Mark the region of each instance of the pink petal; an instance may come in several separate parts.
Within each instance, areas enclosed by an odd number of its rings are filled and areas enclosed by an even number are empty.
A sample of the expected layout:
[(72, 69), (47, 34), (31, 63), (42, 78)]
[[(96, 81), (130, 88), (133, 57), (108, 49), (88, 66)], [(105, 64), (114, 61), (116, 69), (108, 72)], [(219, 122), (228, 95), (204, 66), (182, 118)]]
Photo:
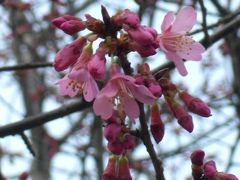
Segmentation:
[(119, 79), (123, 79), (129, 81), (134, 82), (135, 80), (133, 77), (119, 73), (116, 73), (111, 79), (111, 81)]
[(98, 95), (101, 96), (105, 96), (109, 98), (111, 98), (115, 96), (116, 96), (116, 95), (118, 91), (118, 86), (114, 83), (110, 81), (111, 82), (109, 82), (105, 85), (106, 86), (102, 88)]
[(93, 104), (93, 109), (95, 114), (101, 116), (102, 119), (106, 120), (110, 118), (112, 116), (113, 112), (113, 105), (111, 99), (112, 98), (108, 98), (105, 96), (97, 96)]
[(174, 16), (173, 12), (168, 12), (165, 16), (161, 26), (162, 33), (163, 32), (167, 31), (172, 24), (173, 20), (174, 20)]
[(84, 98), (87, 102), (91, 102), (95, 97), (99, 91), (96, 81), (91, 77), (90, 76), (88, 81), (86, 81), (86, 83), (84, 85), (83, 94)]
[(85, 82), (89, 80), (90, 73), (89, 75), (89, 73), (86, 69), (82, 68), (83, 69), (75, 70), (71, 71), (68, 76), (69, 78), (75, 80), (79, 82)]
[[(196, 42), (192, 43), (194, 44), (184, 44), (184, 45), (181, 49), (181, 51), (177, 51), (177, 54), (181, 57), (185, 59), (195, 60), (197, 61), (201, 60), (202, 56), (201, 55), (205, 50), (205, 49), (200, 43)], [(189, 39), (191, 38), (189, 37), (185, 37)]]
[(179, 11), (176, 17), (176, 19), (173, 24), (172, 27), (171, 31), (174, 32), (187, 32), (191, 30), (196, 21), (196, 13), (194, 9), (190, 6), (184, 8)]
[(140, 114), (138, 105), (134, 98), (130, 97), (126, 95), (127, 96), (123, 96), (122, 99), (123, 107), (124, 111), (129, 118), (132, 122), (135, 122), (135, 119), (139, 117), (139, 113)]
[(152, 95), (152, 93), (143, 85), (139, 85), (132, 83), (127, 82), (126, 84), (127, 86), (130, 90), (135, 98), (139, 101), (143, 103), (150, 104), (152, 104), (156, 99), (156, 97)]
[(67, 95), (71, 97), (73, 97), (77, 95), (78, 93), (78, 91), (73, 91), (72, 87), (70, 86), (69, 85), (69, 84), (72, 80), (67, 77), (67, 75), (65, 76), (56, 83), (59, 84), (59, 93), (61, 96), (65, 96)]
[(179, 57), (176, 53), (172, 53), (168, 52), (170, 53), (166, 53), (167, 59), (170, 59), (168, 60), (173, 61), (177, 69), (182, 76), (186, 76), (188, 73), (185, 66), (184, 67), (184, 63), (181, 57)]

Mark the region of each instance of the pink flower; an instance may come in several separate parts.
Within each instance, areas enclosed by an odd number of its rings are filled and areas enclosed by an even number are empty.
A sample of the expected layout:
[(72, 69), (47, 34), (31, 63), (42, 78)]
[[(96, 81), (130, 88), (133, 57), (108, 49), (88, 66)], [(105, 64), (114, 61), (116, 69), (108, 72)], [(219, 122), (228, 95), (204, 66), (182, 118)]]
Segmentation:
[(74, 97), (74, 96), (82, 94), (82, 88), (81, 84), (74, 80), (70, 79), (69, 79), (68, 75), (66, 75), (56, 83), (59, 84), (59, 90), (60, 90), (59, 94), (62, 96), (67, 96)]
[(82, 49), (86, 43), (86, 38), (82, 37), (81, 37), (77, 39), (70, 44), (67, 45), (59, 51), (58, 52), (55, 57), (53, 65), (56, 71), (62, 71), (66, 69), (70, 66), (74, 64), (75, 63), (82, 52)]
[(103, 79), (105, 75), (106, 71), (106, 66), (105, 68), (106, 62), (105, 55), (106, 51), (105, 49), (100, 47), (101, 48), (98, 48), (96, 52), (93, 56), (91, 60), (88, 64), (88, 69), (91, 74), (94, 78), (94, 79), (99, 80)]
[(156, 142), (159, 143), (162, 139), (164, 135), (164, 124), (162, 122), (160, 115), (159, 109), (157, 104), (156, 103), (151, 107), (150, 114), (151, 119), (150, 123), (150, 127), (151, 133), (153, 136)]
[(135, 84), (135, 80), (134, 78), (130, 76), (118, 73), (114, 75), (113, 76), (102, 90), (97, 95), (93, 105), (93, 109), (96, 115), (100, 115), (102, 119), (107, 119), (111, 117), (113, 113), (114, 108), (118, 108), (122, 109), (125, 113), (132, 121), (139, 116), (139, 108), (137, 103), (135, 99), (143, 103), (150, 104), (152, 104), (155, 100), (156, 99), (147, 88), (143, 85), (139, 85)]
[(73, 71), (67, 76), (71, 79), (74, 80), (79, 84), (81, 89), (82, 89), (84, 99), (88, 102), (91, 102), (95, 97), (99, 91), (98, 87), (96, 82), (91, 75), (86, 69), (83, 68), (77, 71)]
[(60, 88), (60, 94), (61, 96), (65, 96), (67, 95), (71, 97), (73, 97), (77, 95), (81, 95), (83, 92), (84, 99), (88, 102), (92, 101), (98, 92), (98, 87), (95, 81), (91, 76), (89, 72), (85, 69), (82, 69), (78, 71), (73, 71), (69, 74), (68, 74), (63, 78), (56, 83), (59, 84)]
[(183, 59), (200, 60), (202, 56), (201, 55), (205, 50), (205, 48), (199, 43), (194, 41), (191, 37), (186, 35), (188, 31), (190, 31), (195, 23), (196, 21), (196, 14), (193, 8), (189, 6), (180, 10), (176, 17), (175, 22), (174, 20), (174, 16), (173, 12), (168, 12), (164, 19), (162, 24), (161, 26), (162, 34), (159, 35), (158, 38), (160, 45), (161, 50), (163, 50), (169, 60), (173, 61), (181, 75), (185, 76), (187, 73), (186, 67), (184, 65)]

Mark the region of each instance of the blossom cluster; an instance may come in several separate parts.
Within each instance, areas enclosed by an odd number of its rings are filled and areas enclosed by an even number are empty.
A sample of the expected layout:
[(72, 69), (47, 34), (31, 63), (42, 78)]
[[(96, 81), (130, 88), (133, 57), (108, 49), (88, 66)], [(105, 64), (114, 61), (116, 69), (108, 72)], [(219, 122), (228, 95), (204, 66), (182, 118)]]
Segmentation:
[(196, 150), (191, 154), (192, 170), (192, 174), (194, 178), (195, 179), (214, 180), (238, 180), (238, 178), (234, 175), (222, 172), (219, 172), (217, 171), (215, 162), (212, 160), (205, 162), (204, 161), (205, 152), (201, 150)]
[[(126, 121), (127, 117), (133, 124), (140, 115), (139, 103), (150, 105), (150, 112), (151, 116), (150, 125), (150, 129), (154, 139), (158, 143), (162, 140), (164, 133), (164, 125), (161, 119), (157, 101), (163, 94), (170, 110), (176, 118), (181, 126), (188, 131), (192, 133), (193, 127), (192, 118), (183, 107), (178, 104), (175, 99), (177, 93), (190, 111), (204, 117), (208, 117), (211, 115), (210, 110), (206, 104), (201, 100), (190, 95), (186, 92), (180, 92), (175, 85), (165, 78), (156, 79), (149, 67), (146, 63), (139, 65), (138, 72), (134, 75), (127, 57), (128, 52), (136, 52), (143, 57), (148, 57), (156, 54), (158, 49), (165, 53), (167, 58), (175, 64), (181, 75), (187, 75), (187, 71), (184, 65), (183, 59), (200, 60), (201, 56), (205, 49), (200, 43), (194, 41), (188, 34), (196, 20), (196, 13), (192, 7), (186, 7), (181, 9), (174, 20), (173, 12), (169, 12), (164, 18), (161, 28), (162, 33), (159, 33), (153, 28), (141, 25), (139, 17), (134, 13), (126, 9), (115, 14), (114, 16), (110, 17), (106, 9), (102, 6), (102, 14), (103, 20), (97, 19), (88, 14), (86, 16), (86, 21), (72, 15), (66, 15), (56, 18), (52, 21), (55, 26), (69, 35), (73, 35), (79, 32), (87, 29), (91, 32), (84, 36), (80, 36), (57, 52), (53, 65), (56, 71), (60, 72), (69, 69), (68, 73), (61, 79), (57, 82), (62, 96), (76, 97), (83, 96), (84, 100), (88, 102), (93, 102), (93, 110), (96, 115), (101, 117), (104, 123), (104, 135), (108, 142), (108, 150), (114, 155), (108, 158), (110, 159), (103, 175), (103, 179), (131, 179), (128, 161), (126, 155), (127, 150), (133, 149), (135, 145), (135, 139), (132, 135)], [(99, 44), (94, 52), (93, 46), (94, 42)], [(107, 62), (108, 58), (110, 65), (107, 69)]]

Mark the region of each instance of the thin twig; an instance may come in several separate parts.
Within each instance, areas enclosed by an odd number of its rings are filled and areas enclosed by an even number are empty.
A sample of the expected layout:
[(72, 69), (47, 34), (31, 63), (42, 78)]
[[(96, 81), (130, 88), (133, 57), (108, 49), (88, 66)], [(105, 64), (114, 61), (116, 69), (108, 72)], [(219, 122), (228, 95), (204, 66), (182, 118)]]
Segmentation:
[(207, 11), (204, 5), (204, 4), (203, 0), (199, 0), (199, 2), (202, 12), (202, 26), (206, 41), (209, 41), (209, 36), (207, 26)]
[(45, 63), (28, 63), (16, 65), (10, 66), (0, 67), (0, 72), (4, 71), (8, 71), (21, 70), (32, 69), (39, 68), (52, 67), (52, 63), (48, 63), (44, 62)]
[(159, 180), (165, 180), (165, 176), (164, 178), (162, 163), (158, 158), (153, 146), (148, 129), (148, 128), (145, 116), (144, 107), (142, 103), (137, 103), (139, 104), (140, 114), (140, 118), (139, 116), (141, 126), (141, 130), (139, 132), (140, 137), (144, 144), (149, 154), (153, 164), (156, 174), (156, 179)]
[(90, 107), (91, 103), (83, 102), (79, 100), (80, 101), (77, 101), (67, 105), (63, 105), (63, 106), (54, 110), (50, 111), (46, 113), (42, 113), (37, 115), (28, 117), (21, 120), (17, 122), (13, 123), (0, 127), (0, 137), (5, 137), (5, 136), (18, 134), (24, 131), (24, 130), (31, 129), (35, 127), (37, 127), (57, 118), (65, 116), (75, 112), (80, 111), (88, 107)]

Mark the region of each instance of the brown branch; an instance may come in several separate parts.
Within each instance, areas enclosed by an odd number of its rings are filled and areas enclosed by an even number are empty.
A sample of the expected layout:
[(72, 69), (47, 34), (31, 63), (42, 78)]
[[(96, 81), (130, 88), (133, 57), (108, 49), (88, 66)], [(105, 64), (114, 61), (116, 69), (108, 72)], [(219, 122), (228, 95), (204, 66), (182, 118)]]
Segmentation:
[(204, 5), (204, 4), (203, 0), (199, 0), (199, 2), (202, 12), (202, 26), (206, 41), (209, 43), (209, 36), (207, 28), (207, 11)]
[(10, 66), (0, 67), (0, 72), (5, 71), (12, 71), (19, 70), (32, 69), (39, 68), (52, 67), (52, 63), (48, 63), (44, 62), (45, 63), (28, 63), (16, 65)]
[(137, 103), (139, 104), (140, 114), (140, 118), (139, 116), (141, 126), (141, 130), (139, 132), (140, 137), (144, 144), (149, 154), (153, 164), (156, 174), (156, 179), (159, 180), (165, 180), (165, 176), (164, 178), (162, 163), (158, 158), (153, 146), (150, 136), (146, 120), (144, 111), (144, 107), (142, 103)]
[(17, 122), (13, 123), (0, 127), (0, 137), (6, 137), (4, 136), (19, 134), (25, 130), (34, 128), (44, 124), (50, 121), (57, 119), (57, 118), (65, 116), (75, 112), (80, 111), (88, 107), (90, 107), (91, 103), (83, 102), (79, 100), (77, 101), (67, 105), (63, 105), (63, 106), (54, 110), (25, 118)]

